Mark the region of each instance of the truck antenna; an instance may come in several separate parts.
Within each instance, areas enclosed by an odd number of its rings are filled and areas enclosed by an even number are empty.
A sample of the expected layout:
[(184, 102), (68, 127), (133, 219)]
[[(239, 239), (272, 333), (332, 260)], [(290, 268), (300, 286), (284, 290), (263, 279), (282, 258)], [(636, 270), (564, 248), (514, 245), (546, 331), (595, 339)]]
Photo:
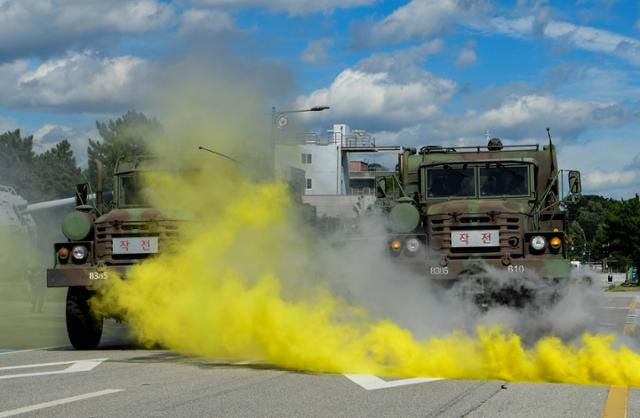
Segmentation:
[(222, 153), (215, 151), (212, 150), (202, 146), (199, 146), (198, 149), (207, 151), (211, 153), (219, 156), (232, 161), (240, 165), (241, 165), (241, 163), (235, 159)]
[(551, 166), (552, 169), (555, 169), (554, 158), (554, 147), (552, 143), (552, 140), (549, 127), (546, 128), (549, 141), (549, 146)]

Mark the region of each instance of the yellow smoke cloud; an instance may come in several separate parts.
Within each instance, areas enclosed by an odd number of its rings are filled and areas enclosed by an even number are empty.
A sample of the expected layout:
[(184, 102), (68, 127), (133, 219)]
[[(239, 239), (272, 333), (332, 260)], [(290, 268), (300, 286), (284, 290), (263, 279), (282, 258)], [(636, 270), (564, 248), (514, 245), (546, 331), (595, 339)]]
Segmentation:
[(393, 376), (426, 376), (475, 379), (503, 379), (513, 381), (540, 381), (591, 384), (640, 385), (640, 356), (624, 346), (616, 348), (614, 336), (584, 334), (580, 344), (567, 345), (555, 337), (542, 338), (532, 349), (524, 347), (518, 335), (498, 326), (479, 327), (474, 337), (461, 331), (443, 337), (418, 340), (407, 330), (388, 320), (373, 320), (366, 312), (331, 294), (330, 288), (307, 278), (313, 258), (313, 246), (305, 229), (296, 222), (296, 208), (291, 204), (285, 183), (249, 181), (233, 164), (221, 162), (203, 167), (200, 171), (180, 176), (157, 174), (150, 178), (155, 203), (191, 220), (183, 224), (180, 240), (172, 251), (131, 268), (127, 280), (115, 281), (101, 290), (101, 297), (93, 303), (99, 312), (120, 314), (129, 322), (134, 335), (145, 345), (160, 344), (172, 350), (189, 355), (257, 360), (285, 368), (318, 372), (359, 373)]

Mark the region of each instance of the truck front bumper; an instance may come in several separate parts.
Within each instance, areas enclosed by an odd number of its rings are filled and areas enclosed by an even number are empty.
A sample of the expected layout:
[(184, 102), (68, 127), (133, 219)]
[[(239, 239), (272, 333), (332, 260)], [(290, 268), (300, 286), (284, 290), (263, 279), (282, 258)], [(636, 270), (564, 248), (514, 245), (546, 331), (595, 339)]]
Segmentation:
[(471, 259), (461, 260), (449, 259), (446, 264), (441, 264), (439, 260), (428, 260), (413, 258), (400, 257), (395, 260), (398, 264), (404, 264), (410, 269), (421, 276), (425, 276), (431, 279), (442, 280), (454, 280), (469, 274), (476, 274), (489, 273), (493, 270), (506, 273), (510, 275), (532, 274), (546, 278), (570, 278), (570, 266), (568, 260), (559, 258), (551, 258), (541, 257), (522, 259), (513, 259), (510, 263), (505, 265), (501, 259)]
[(75, 286), (94, 287), (119, 277), (124, 277), (127, 267), (120, 267), (98, 268), (94, 266), (88, 267), (79, 266), (73, 267), (55, 268), (47, 269), (46, 275), (47, 279), (47, 287), (71, 287)]

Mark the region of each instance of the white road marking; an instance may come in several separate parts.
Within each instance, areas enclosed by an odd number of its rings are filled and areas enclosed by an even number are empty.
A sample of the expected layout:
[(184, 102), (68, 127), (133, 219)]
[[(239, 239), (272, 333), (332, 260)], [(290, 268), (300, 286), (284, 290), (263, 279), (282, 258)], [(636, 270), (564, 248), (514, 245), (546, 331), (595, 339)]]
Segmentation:
[(407, 385), (416, 384), (444, 380), (443, 378), (435, 378), (423, 377), (403, 379), (390, 381), (386, 381), (374, 375), (360, 374), (344, 374), (345, 377), (363, 388), (367, 390), (373, 390), (389, 388)]
[(0, 379), (7, 379), (23, 377), (42, 376), (46, 375), (63, 374), (90, 371), (107, 359), (108, 358), (103, 358), (99, 359), (94, 359), (46, 363), (22, 365), (18, 366), (0, 367), (0, 372), (11, 370), (28, 369), (44, 367), (51, 367), (61, 365), (71, 365), (64, 369), (52, 371), (42, 372), (23, 373), (6, 375), (0, 375)]
[(54, 349), (57, 348), (65, 348), (69, 346), (50, 346), (48, 347), (44, 347), (29, 349), (9, 349), (5, 350), (5, 349), (0, 350), (0, 355), (29, 352), (40, 350)]
[(0, 418), (8, 417), (38, 410), (51, 407), (65, 404), (83, 400), (124, 391), (124, 389), (108, 389), (100, 391), (93, 392), (57, 400), (46, 402), (24, 407), (0, 412)]

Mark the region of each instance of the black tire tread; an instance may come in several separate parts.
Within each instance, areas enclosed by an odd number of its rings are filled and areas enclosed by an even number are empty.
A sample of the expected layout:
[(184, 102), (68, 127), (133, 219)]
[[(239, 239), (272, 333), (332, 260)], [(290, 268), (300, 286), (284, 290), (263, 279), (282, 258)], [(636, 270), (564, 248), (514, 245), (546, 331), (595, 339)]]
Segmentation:
[(96, 349), (99, 344), (102, 335), (103, 325), (103, 319), (94, 315), (91, 311), (89, 304), (89, 300), (93, 294), (93, 292), (83, 287), (69, 287), (67, 295), (66, 306), (66, 323), (68, 336), (71, 343), (74, 348), (80, 350), (91, 350)]

